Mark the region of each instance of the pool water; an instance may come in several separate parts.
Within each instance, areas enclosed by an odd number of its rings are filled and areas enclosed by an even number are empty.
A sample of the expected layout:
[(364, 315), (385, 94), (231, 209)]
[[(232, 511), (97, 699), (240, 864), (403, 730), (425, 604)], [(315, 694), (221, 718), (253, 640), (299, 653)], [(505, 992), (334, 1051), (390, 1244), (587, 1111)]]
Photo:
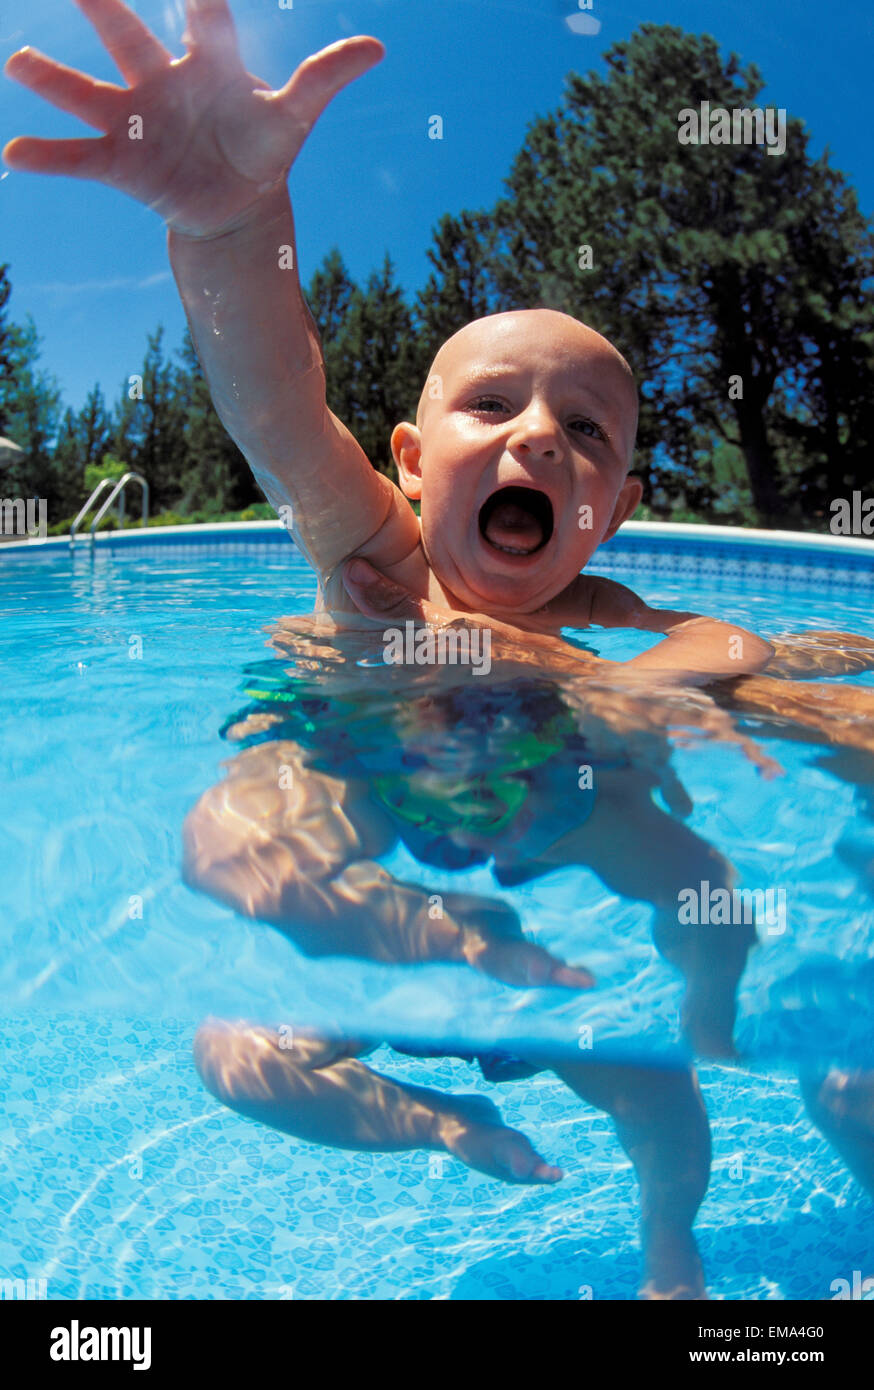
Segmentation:
[[(291, 545), (181, 546), (4, 555), (0, 569), (4, 873), (0, 981), (3, 1034), (0, 1276), (47, 1280), (48, 1297), (633, 1298), (638, 1268), (636, 1182), (606, 1117), (582, 1105), (550, 1072), (495, 1087), (457, 1058), (410, 1059), (382, 1049), (367, 1061), (392, 1076), (461, 1093), (484, 1093), (568, 1175), (557, 1188), (510, 1188), (431, 1153), (357, 1154), (301, 1143), (233, 1115), (204, 1090), (191, 1063), (191, 1037), (205, 1016), (302, 1023), (336, 1033), (508, 1049), (533, 1041), (571, 1050), (590, 1028), (608, 1057), (679, 1058), (680, 977), (653, 949), (650, 906), (619, 897), (586, 868), (567, 867), (513, 889), (498, 889), (486, 863), (455, 872), (420, 863), (400, 845), (381, 861), (393, 875), (436, 892), (478, 892), (513, 904), (531, 940), (593, 971), (599, 987), (588, 993), (514, 988), (451, 965), (398, 966), (342, 957), (307, 958), (280, 934), (185, 886), (180, 873), (182, 820), (234, 752), (218, 733), (245, 701), (248, 668), (271, 659), (264, 628), (283, 615), (311, 610), (316, 585)], [(833, 774), (823, 748), (760, 722), (749, 730), (786, 773), (766, 782), (732, 745), (677, 747), (672, 764), (695, 805), (687, 824), (733, 861), (743, 885), (786, 890), (788, 930), (761, 938), (740, 984), (736, 1038), (743, 1065), (703, 1065), (700, 1074), (714, 1135), (714, 1172), (696, 1227), (713, 1297), (829, 1298), (831, 1281), (870, 1271), (874, 1206), (805, 1116), (794, 1073), (809, 1065), (874, 1068), (874, 902), (869, 872), (874, 833), (861, 790)], [(774, 583), (701, 570), (693, 576), (643, 569), (631, 579), (650, 604), (722, 614), (765, 635), (827, 627), (874, 636), (870, 588)], [(642, 634), (589, 632), (584, 640), (602, 655), (621, 660), (653, 641)]]

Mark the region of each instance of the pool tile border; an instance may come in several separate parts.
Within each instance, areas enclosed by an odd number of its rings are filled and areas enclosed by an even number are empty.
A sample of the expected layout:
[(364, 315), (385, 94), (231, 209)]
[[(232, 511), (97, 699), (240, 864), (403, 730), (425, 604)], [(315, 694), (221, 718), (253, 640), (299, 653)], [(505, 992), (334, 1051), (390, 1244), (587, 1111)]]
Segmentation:
[[(590, 566), (591, 572), (630, 577), (644, 572), (673, 580), (697, 578), (740, 585), (753, 580), (785, 588), (818, 586), (824, 589), (874, 589), (874, 541), (800, 533), (769, 532), (673, 524), (631, 522), (597, 553)], [(102, 534), (97, 541), (94, 554), (117, 556), (158, 548), (165, 556), (189, 554), (193, 549), (205, 556), (244, 556), (278, 558), (281, 547), (286, 546), (289, 561), (296, 552), (284, 527), (277, 523), (246, 523), (199, 527), (177, 527)], [(0, 557), (34, 559), (34, 553), (57, 555), (59, 549), (70, 555), (66, 537), (39, 543), (11, 543), (0, 547)], [(89, 554), (88, 542), (82, 541), (72, 559), (78, 563)]]

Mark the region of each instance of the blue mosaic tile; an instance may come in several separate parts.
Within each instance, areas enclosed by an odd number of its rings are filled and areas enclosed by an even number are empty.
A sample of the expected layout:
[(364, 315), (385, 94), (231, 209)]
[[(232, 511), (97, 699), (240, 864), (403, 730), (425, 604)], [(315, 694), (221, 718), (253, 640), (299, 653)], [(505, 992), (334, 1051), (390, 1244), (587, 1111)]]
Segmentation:
[[(127, 1020), (104, 1029), (101, 1047), (85, 1019), (62, 1019), (65, 1049), (52, 1046), (52, 1029), (33, 1037), (19, 1094), (33, 1094), (29, 1141), (5, 1146), (0, 1174), (0, 1277), (47, 1279), (49, 1298), (381, 1298), (574, 1299), (589, 1285), (595, 1298), (634, 1298), (639, 1267), (636, 1182), (605, 1118), (581, 1104), (549, 1073), (494, 1088), (472, 1081), (472, 1070), (459, 1060), (403, 1058), (382, 1049), (375, 1065), (404, 1081), (492, 1095), (508, 1123), (521, 1125), (569, 1175), (557, 1188), (520, 1189), (493, 1182), (448, 1157), (440, 1179), (429, 1177), (429, 1154), (360, 1155), (298, 1143), (227, 1112), (203, 1091), (192, 1066), (180, 1085), (175, 1061), (137, 1073), (143, 1038), (132, 1044)], [(713, 1067), (701, 1071), (702, 1088), (713, 1129), (713, 1175), (696, 1227), (714, 1298), (828, 1298), (831, 1281), (869, 1268), (874, 1238), (873, 1205), (806, 1118), (794, 1079)], [(102, 1118), (98, 1091), (78, 1091), (72, 1113), (56, 1106), (78, 1073), (78, 1051), (92, 1051), (98, 1080), (127, 1073), (125, 1137)], [(195, 1026), (154, 1023), (151, 1038), (154, 1055), (171, 1057)], [(125, 1156), (131, 1132), (145, 1142), (143, 1179), (130, 1178)], [(741, 1157), (742, 1181), (728, 1176)], [(240, 1175), (253, 1179), (248, 1192), (241, 1191)], [(266, 1172), (265, 1152), (277, 1159)]]

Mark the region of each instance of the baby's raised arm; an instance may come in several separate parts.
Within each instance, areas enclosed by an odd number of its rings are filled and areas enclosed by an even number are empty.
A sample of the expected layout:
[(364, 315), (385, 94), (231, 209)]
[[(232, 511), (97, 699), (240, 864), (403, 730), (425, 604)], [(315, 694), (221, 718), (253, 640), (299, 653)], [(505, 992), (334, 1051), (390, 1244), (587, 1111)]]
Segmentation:
[(335, 44), (305, 61), (282, 89), (275, 92), (243, 69), (227, 0), (187, 0), (186, 55), (177, 61), (121, 0), (79, 0), (129, 86), (100, 82), (25, 48), (8, 60), (6, 74), (105, 133), (99, 138), (56, 140), (18, 138), (5, 147), (4, 156), (11, 168), (100, 180), (152, 207), (167, 223), (171, 264), (216, 407), (272, 504), (291, 506), (294, 536), (325, 584), (342, 560), (380, 535), (376, 550), (387, 562), (415, 548), (419, 524), (402, 494), (372, 468), (356, 441), (327, 408), (319, 335), (300, 292), (286, 176), (317, 117), (335, 94), (381, 58), (382, 45), (362, 36)]
[(404, 557), (418, 542), (418, 524), (408, 502), (388, 479), (376, 472), (349, 430), (327, 409), (323, 363), (317, 332), (300, 290), (296, 271), (280, 269), (278, 260), (294, 246), (292, 212), (285, 187), (272, 191), (237, 228), (209, 238), (194, 237), (170, 230), (168, 240), (172, 267), (217, 413), (245, 456), (262, 490), (276, 509), (291, 506), (290, 526), (298, 544), (319, 577), (330, 608), (345, 607), (345, 590), (331, 579), (341, 561), (377, 538), (385, 542), (393, 531), (399, 541), (385, 563)]

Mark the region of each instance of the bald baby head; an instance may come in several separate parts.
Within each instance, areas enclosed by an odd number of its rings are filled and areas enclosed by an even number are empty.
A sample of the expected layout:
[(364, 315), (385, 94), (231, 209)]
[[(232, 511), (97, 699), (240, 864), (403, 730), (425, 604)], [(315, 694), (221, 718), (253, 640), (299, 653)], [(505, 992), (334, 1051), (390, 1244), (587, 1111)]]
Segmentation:
[(629, 476), (637, 424), (637, 393), (628, 363), (603, 336), (566, 314), (550, 309), (532, 309), (490, 315), (468, 324), (439, 348), (419, 402), (416, 423), (402, 422), (395, 427), (390, 441), (401, 491), (419, 504), (422, 549), (433, 574), (457, 602), (484, 613), (534, 612), (566, 589), (581, 573), (594, 551), (632, 514), (641, 496), (641, 483)]
[(504, 312), (474, 320), (452, 335), (439, 349), (433, 361), (417, 406), (416, 425), (421, 430), (426, 428), (431, 403), (444, 400), (449, 385), (454, 386), (467, 375), (476, 376), (492, 362), (503, 364), (514, 361), (514, 351), (522, 361), (542, 348), (565, 366), (569, 376), (578, 376), (581, 385), (589, 386), (605, 400), (609, 399), (623, 419), (624, 452), (630, 467), (638, 415), (638, 396), (633, 374), (626, 360), (605, 337), (573, 317), (557, 310), (539, 308)]

